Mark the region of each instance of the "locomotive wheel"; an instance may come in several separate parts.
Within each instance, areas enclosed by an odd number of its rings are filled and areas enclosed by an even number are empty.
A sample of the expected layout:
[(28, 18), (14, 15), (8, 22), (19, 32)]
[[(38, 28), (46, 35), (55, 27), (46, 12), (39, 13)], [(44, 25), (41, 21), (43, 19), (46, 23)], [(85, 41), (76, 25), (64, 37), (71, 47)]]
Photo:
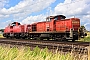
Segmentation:
[(7, 35), (6, 38), (9, 38)]
[(72, 42), (75, 42), (75, 39), (72, 39)]
[(20, 37), (23, 39), (25, 39), (25, 37)]
[(41, 38), (40, 36), (40, 40), (43, 40), (42, 36)]
[(17, 40), (18, 38), (19, 40), (20, 36), (19, 34), (15, 34), (14, 36)]
[(36, 40), (40, 40), (41, 39), (37, 37)]
[(49, 38), (46, 39), (49, 40)]
[(17, 39), (19, 39), (18, 35), (16, 38)]

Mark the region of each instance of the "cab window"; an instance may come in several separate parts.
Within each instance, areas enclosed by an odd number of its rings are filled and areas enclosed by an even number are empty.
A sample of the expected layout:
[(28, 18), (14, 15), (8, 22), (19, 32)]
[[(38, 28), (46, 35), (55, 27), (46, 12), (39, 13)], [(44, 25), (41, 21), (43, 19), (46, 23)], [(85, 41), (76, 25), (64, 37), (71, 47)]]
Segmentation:
[(58, 20), (58, 17), (55, 17), (54, 20)]

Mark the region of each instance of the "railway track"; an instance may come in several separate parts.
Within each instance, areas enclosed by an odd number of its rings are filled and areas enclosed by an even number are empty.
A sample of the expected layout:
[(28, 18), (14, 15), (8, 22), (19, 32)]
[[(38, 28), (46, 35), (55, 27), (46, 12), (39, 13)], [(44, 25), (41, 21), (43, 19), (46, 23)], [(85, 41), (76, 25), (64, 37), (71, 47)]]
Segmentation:
[(87, 52), (87, 48), (90, 44), (90, 42), (61, 42), (53, 41), (49, 41), (35, 40), (30, 40), (16, 39), (11, 39), (1, 38), (0, 40), (0, 44), (10, 44), (12, 46), (18, 45), (19, 46), (29, 46), (33, 48), (37, 46), (40, 48), (46, 48), (46, 47), (50, 50), (54, 51), (58, 50), (56, 51), (70, 52), (72, 51), (73, 52), (80, 54), (85, 54), (86, 56)]

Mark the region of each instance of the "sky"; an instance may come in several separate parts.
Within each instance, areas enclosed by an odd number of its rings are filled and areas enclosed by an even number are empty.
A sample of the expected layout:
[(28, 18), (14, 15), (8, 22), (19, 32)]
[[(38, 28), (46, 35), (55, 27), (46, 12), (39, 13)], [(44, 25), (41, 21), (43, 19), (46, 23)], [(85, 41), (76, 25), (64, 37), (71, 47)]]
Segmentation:
[(64, 15), (68, 18), (72, 18), (75, 17), (80, 19), (80, 23), (81, 27), (83, 24), (89, 32), (90, 30), (90, 0), (0, 0), (0, 22), (1, 26), (0, 24), (0, 29), (5, 28), (9, 23), (16, 22), (20, 22), (22, 24), (32, 24), (30, 23), (45, 21), (46, 17), (49, 16), (60, 15)]

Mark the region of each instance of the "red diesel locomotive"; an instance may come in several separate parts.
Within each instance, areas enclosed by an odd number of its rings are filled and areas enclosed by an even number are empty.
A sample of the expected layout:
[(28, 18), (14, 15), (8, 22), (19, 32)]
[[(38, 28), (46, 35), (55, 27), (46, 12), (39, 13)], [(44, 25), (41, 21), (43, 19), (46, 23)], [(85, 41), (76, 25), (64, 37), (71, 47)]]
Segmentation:
[(41, 39), (41, 40), (45, 39), (50, 40), (51, 39), (58, 40), (62, 40), (60, 41), (65, 40), (66, 41), (70, 40), (74, 41), (80, 39), (78, 38), (83, 37), (87, 35), (84, 31), (84, 29), (81, 29), (80, 26), (80, 19), (78, 18), (74, 18), (64, 19), (67, 18), (63, 15), (58, 15), (56, 16), (50, 16), (46, 18), (46, 21), (33, 23), (34, 24), (29, 24), (21, 25), (21, 24), (17, 22), (13, 22), (12, 24), (8, 24), (10, 25), (8, 26), (4, 29), (4, 33), (3, 36), (7, 38), (22, 38), (26, 39), (24, 38), (32, 39), (30, 38), (35, 39)]

